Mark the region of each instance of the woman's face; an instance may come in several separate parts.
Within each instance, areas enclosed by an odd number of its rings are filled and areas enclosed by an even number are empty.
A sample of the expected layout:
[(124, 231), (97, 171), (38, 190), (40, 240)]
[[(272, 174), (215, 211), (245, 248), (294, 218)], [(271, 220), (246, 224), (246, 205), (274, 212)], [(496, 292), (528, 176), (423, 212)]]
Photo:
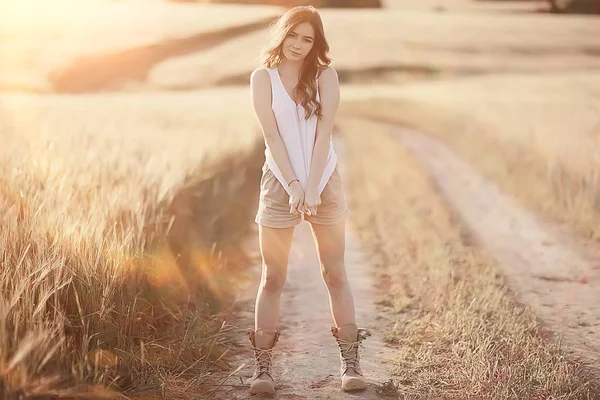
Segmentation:
[(299, 61), (303, 59), (308, 55), (312, 48), (314, 43), (314, 35), (315, 37), (314, 29), (309, 22), (303, 22), (294, 27), (283, 41), (282, 50), (286, 58), (287, 58), (291, 61)]

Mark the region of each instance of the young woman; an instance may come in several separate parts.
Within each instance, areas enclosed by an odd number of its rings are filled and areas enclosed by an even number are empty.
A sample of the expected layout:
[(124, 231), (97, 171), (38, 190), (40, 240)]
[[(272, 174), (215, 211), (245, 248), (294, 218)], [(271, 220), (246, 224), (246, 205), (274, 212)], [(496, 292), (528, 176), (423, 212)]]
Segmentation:
[(280, 309), (280, 296), (286, 280), (289, 253), (295, 226), (304, 219), (310, 223), (318, 252), (323, 279), (328, 289), (331, 311), (335, 325), (330, 330), (340, 349), (342, 389), (347, 391), (363, 389), (367, 386), (359, 365), (358, 347), (361, 341), (370, 334), (366, 329), (358, 329), (355, 320), (354, 301), (346, 274), (344, 261), (345, 245), (345, 222), (349, 212), (344, 197), (343, 188), (332, 139), (332, 130), (340, 96), (337, 72), (330, 67), (329, 48), (318, 11), (313, 6), (299, 6), (290, 9), (271, 26), (269, 43), (263, 53), (261, 67), (252, 72), (250, 83), (252, 104), (262, 129), (266, 146), (260, 189), (259, 208), (255, 220), (259, 227), (259, 239), (262, 258), (262, 277), (255, 304), (255, 328), (247, 330), (254, 352), (256, 367), (251, 383), (251, 394), (271, 394), (275, 392), (272, 374), (272, 351), (279, 338), (277, 327)]

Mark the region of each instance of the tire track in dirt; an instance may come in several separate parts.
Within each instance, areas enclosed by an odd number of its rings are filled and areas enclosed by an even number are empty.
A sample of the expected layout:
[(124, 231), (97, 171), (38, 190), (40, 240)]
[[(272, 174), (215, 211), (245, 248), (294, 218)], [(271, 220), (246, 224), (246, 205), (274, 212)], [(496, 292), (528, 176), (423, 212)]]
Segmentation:
[(555, 335), (560, 336), (563, 350), (573, 359), (584, 362), (586, 371), (597, 383), (600, 376), (600, 271), (583, 252), (578, 250), (576, 244), (557, 229), (539, 220), (509, 196), (501, 192), (498, 187), (475, 172), (472, 167), (443, 143), (428, 136), (400, 126), (390, 126), (390, 133), (417, 156), (435, 180), (440, 191), (475, 236), (495, 257), (503, 271), (509, 285), (519, 299), (533, 310), (540, 319)]
[[(340, 372), (339, 350), (330, 331), (333, 321), (330, 311), (327, 290), (321, 278), (318, 258), (309, 223), (303, 222), (296, 227), (290, 254), (287, 280), (281, 297), (280, 339), (274, 351), (274, 378), (276, 382), (276, 399), (309, 399), (313, 400), (338, 399), (377, 399), (384, 398), (377, 393), (377, 386), (390, 380), (385, 363), (387, 350), (382, 340), (385, 331), (379, 328), (376, 318), (375, 301), (376, 296), (375, 279), (356, 235), (348, 222), (346, 237), (346, 267), (355, 302), (356, 319), (359, 326), (369, 329), (372, 334), (363, 344), (361, 351), (361, 366), (369, 384), (365, 391), (353, 393), (342, 392), (339, 378)], [(243, 363), (247, 365), (240, 373), (226, 381), (231, 384), (218, 393), (215, 398), (230, 399), (250, 399), (248, 378), (252, 375), (252, 354), (245, 332), (246, 328), (253, 327), (254, 302), (260, 277), (260, 258), (259, 263), (253, 266), (253, 279), (239, 299), (240, 312), (236, 324), (236, 335), (246, 347), (237, 355), (233, 364), (234, 368)], [(340, 170), (344, 175), (343, 154), (343, 144), (337, 140), (336, 149), (339, 156)], [(256, 256), (258, 249), (258, 231), (251, 242), (251, 246)]]

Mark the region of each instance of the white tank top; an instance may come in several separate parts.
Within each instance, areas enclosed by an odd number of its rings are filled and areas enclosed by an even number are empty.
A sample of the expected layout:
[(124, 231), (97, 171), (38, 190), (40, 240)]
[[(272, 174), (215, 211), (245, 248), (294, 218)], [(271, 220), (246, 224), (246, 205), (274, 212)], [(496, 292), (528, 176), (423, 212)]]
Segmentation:
[[(297, 105), (288, 94), (284, 86), (277, 68), (267, 68), (271, 79), (272, 109), (292, 167), (301, 187), (306, 190), (311, 163), (316, 134), (317, 116), (313, 114), (307, 121), (304, 117), (306, 112), (301, 104)], [(335, 168), (337, 161), (337, 156), (333, 147), (333, 139), (330, 140), (328, 157), (318, 189), (319, 194), (322, 192)], [(268, 147), (265, 151), (265, 158), (268, 166), (289, 195), (291, 191), (280, 170), (277, 166)], [(318, 77), (317, 80), (317, 100), (321, 99), (318, 92)]]

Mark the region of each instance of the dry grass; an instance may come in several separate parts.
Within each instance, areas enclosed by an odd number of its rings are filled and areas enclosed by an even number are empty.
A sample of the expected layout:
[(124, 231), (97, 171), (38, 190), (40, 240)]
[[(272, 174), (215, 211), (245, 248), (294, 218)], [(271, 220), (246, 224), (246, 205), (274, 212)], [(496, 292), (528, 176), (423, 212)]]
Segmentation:
[[(453, 74), (480, 73), (494, 71), (546, 71), (600, 67), (597, 39), (600, 29), (593, 18), (536, 14), (483, 13), (473, 12), (433, 13), (419, 8), (321, 10), (335, 68), (340, 72), (342, 81), (383, 81), (404, 80), (406, 74), (431, 77)], [(69, 7), (55, 6), (54, 11), (43, 14), (21, 12), (19, 18), (10, 18), (8, 23), (0, 25), (0, 48), (4, 56), (0, 57), (0, 86), (9, 89), (47, 91), (53, 87), (48, 77), (71, 71), (67, 68), (75, 59), (85, 56), (95, 56), (85, 68), (102, 78), (99, 68), (110, 69), (113, 55), (123, 51), (173, 43), (167, 40), (193, 37), (199, 34), (274, 17), (282, 12), (282, 8), (267, 6), (185, 4), (133, 1), (115, 3), (97, 0), (88, 4)], [(225, 41), (221, 44), (201, 51), (175, 52), (166, 59), (158, 57), (135, 77), (125, 78), (142, 82), (124, 86), (123, 90), (164, 89), (190, 89), (226, 83), (247, 83), (266, 35), (265, 29)], [(122, 69), (149, 56), (145, 54), (130, 54), (118, 65)], [(106, 29), (104, 20), (111, 20), (111, 29)], [(474, 6), (489, 8), (488, 2)], [(35, 15), (45, 15), (41, 22)], [(22, 18), (26, 23), (14, 24)], [(157, 26), (155, 22), (159, 17), (162, 22)]]
[[(600, 36), (600, 28), (593, 18), (525, 14), (437, 13), (409, 10), (377, 10), (373, 9), (355, 10), (325, 9), (321, 12), (334, 66), (338, 70), (342, 81), (391, 82), (393, 72), (433, 78), (450, 74), (482, 73), (496, 71), (521, 71), (542, 72), (600, 67), (600, 61), (597, 55), (600, 50), (596, 38)], [(169, 59), (157, 65), (148, 73), (149, 86), (168, 89), (177, 88), (201, 87), (222, 82), (246, 82), (266, 36), (265, 29), (226, 42), (207, 51)]]
[(54, 0), (50, 2), (42, 2), (35, 0), (1, 0), (0, 9), (0, 89), (45, 92), (52, 89), (47, 75), (53, 71), (60, 70), (78, 58), (89, 56), (106, 56), (137, 48), (165, 43), (256, 21), (274, 17), (279, 13), (280, 8), (271, 6), (251, 6), (179, 3), (171, 3), (160, 0), (131, 0), (120, 2), (101, 0), (90, 0), (83, 2), (72, 0)]
[(375, 97), (366, 101), (346, 102), (343, 112), (355, 115), (359, 112), (364, 115), (407, 125), (429, 133), (451, 144), (456, 151), (509, 192), (550, 220), (566, 224), (583, 236), (596, 239), (600, 238), (600, 84), (599, 73), (562, 73), (534, 77), (525, 75), (501, 75), (417, 84), (380, 92), (372, 88), (368, 92), (348, 90), (349, 98), (357, 99), (365, 95)]
[(507, 289), (491, 256), (473, 244), (463, 226), (452, 214), (436, 191), (434, 184), (415, 158), (389, 136), (385, 128), (377, 124), (349, 118), (339, 122), (345, 137), (349, 176), (348, 187), (354, 223), (378, 270), (383, 295), (378, 301), (389, 329), (385, 340), (399, 352), (392, 361), (396, 382), (387, 386), (410, 398), (433, 398), (456, 399), (474, 398), (513, 399), (545, 399), (549, 398), (582, 399), (593, 397), (589, 386), (579, 375), (579, 366), (564, 359), (556, 343), (546, 343), (533, 314), (517, 304)]
[(243, 106), (237, 121), (226, 120), (221, 113), (202, 107), (203, 102), (227, 110), (222, 101), (232, 105), (241, 102), (241, 91), (232, 96), (204, 96), (200, 93), (175, 96), (109, 96), (49, 98), (30, 96), (3, 96), (0, 118), (3, 145), (0, 158), (0, 387), (6, 399), (56, 395), (87, 398), (109, 396), (104, 389), (85, 385), (104, 385), (129, 393), (153, 393), (172, 398), (192, 398), (201, 394), (202, 384), (211, 369), (228, 367), (221, 358), (228, 348), (223, 334), (230, 328), (213, 315), (230, 300), (248, 262), (242, 244), (253, 216), (244, 199), (256, 197), (263, 149), (253, 126), (244, 117)]
[[(221, 358), (227, 350), (221, 319), (211, 317), (234, 290), (247, 256), (239, 249), (253, 211), (246, 200), (253, 197), (258, 177), (244, 167), (257, 166), (262, 158), (245, 87), (183, 93), (37, 97), (10, 95), (0, 96), (0, 385), (6, 398), (58, 394), (87, 398), (109, 396), (97, 383), (145, 398), (156, 396), (181, 399), (198, 396), (209, 368), (227, 367)], [(562, 360), (555, 347), (542, 344), (532, 315), (513, 304), (485, 254), (460, 242), (462, 235), (421, 172), (400, 148), (382, 146), (357, 133), (373, 127), (359, 124), (349, 128), (351, 148), (374, 149), (358, 167), (370, 172), (369, 160), (390, 162), (387, 172), (356, 183), (352, 191), (368, 190), (367, 198), (356, 197), (355, 218), (367, 243), (380, 255), (393, 289), (381, 302), (392, 307), (397, 328), (388, 339), (402, 345), (403, 361), (396, 367), (406, 392), (456, 397), (545, 398), (551, 396), (584, 397), (588, 387), (576, 377), (577, 367)], [(570, 114), (553, 115), (573, 103), (583, 127), (595, 121), (589, 101), (579, 99), (580, 92), (598, 87), (567, 74), (553, 98), (555, 88), (526, 77), (504, 88), (505, 81), (497, 76), (465, 88), (461, 82), (397, 88), (362, 87), (361, 99), (387, 91), (401, 103), (381, 102), (354, 105), (374, 115), (410, 123), (445, 137), (516, 193), (553, 215), (579, 223), (589, 217), (581, 202), (563, 206), (541, 182), (556, 182), (558, 190), (574, 190), (556, 198), (573, 199), (582, 175), (563, 173), (590, 165), (572, 163), (572, 151), (563, 158), (542, 158), (538, 152), (546, 128), (555, 130), (558, 145), (567, 143), (560, 124), (572, 121)], [(323, 16), (336, 68), (341, 72), (392, 68), (444, 73), (507, 70), (547, 71), (553, 69), (598, 67), (598, 24), (588, 18), (523, 15), (432, 14), (415, 11), (323, 10)], [(6, 1), (0, 4), (0, 87), (19, 90), (49, 90), (49, 75), (82, 56), (110, 54), (274, 16), (281, 8), (213, 5), (97, 1), (60, 8), (57, 2), (43, 12), (7, 18)], [(188, 57), (172, 58), (151, 70), (146, 81), (126, 89), (188, 88), (238, 80), (249, 75), (265, 32), (261, 30)], [(534, 110), (540, 114), (531, 121), (539, 133), (522, 135), (519, 123)], [(497, 128), (508, 119), (516, 130), (509, 137)], [(552, 113), (545, 111), (545, 96), (554, 99)], [(409, 243), (410, 253), (401, 255), (394, 250)], [(545, 87), (536, 100), (526, 97)], [(499, 104), (496, 93), (507, 93)], [(466, 128), (472, 135), (457, 135)]]

